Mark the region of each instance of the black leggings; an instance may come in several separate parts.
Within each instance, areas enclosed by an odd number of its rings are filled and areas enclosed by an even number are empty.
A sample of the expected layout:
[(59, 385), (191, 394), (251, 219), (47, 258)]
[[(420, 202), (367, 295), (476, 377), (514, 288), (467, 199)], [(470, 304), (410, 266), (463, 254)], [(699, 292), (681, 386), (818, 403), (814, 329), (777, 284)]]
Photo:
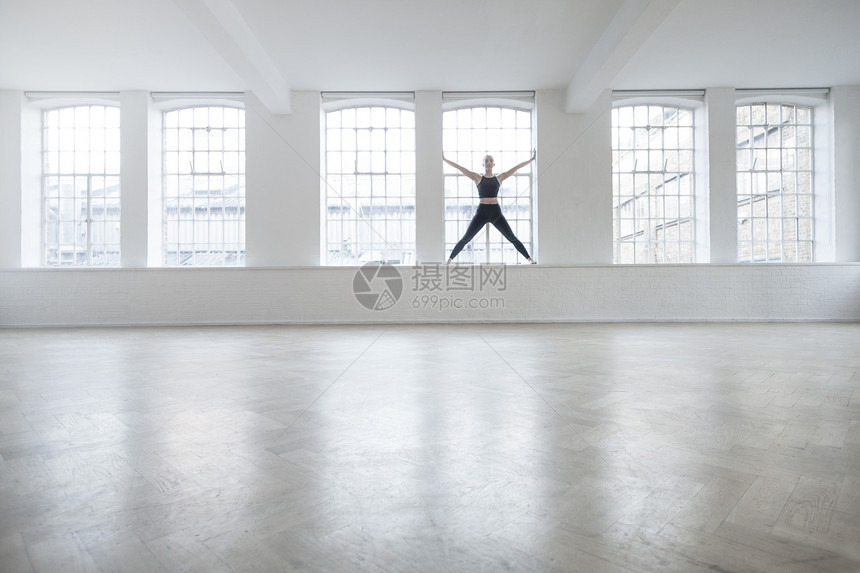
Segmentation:
[(521, 241), (517, 239), (502, 212), (499, 204), (479, 204), (478, 208), (467, 229), (463, 237), (456, 245), (451, 253), (450, 258), (454, 259), (459, 253), (487, 223), (492, 223), (501, 233), (507, 240), (511, 242), (520, 254), (529, 259), (530, 257), (527, 251)]

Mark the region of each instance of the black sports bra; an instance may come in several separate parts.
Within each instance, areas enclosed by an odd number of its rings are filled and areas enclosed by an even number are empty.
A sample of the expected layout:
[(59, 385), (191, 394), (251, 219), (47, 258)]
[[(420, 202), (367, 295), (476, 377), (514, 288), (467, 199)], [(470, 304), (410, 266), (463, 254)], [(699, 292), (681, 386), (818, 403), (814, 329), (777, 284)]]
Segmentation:
[(476, 185), (479, 193), (479, 198), (494, 198), (498, 196), (500, 184), (496, 176), (489, 178), (482, 176), (481, 182)]

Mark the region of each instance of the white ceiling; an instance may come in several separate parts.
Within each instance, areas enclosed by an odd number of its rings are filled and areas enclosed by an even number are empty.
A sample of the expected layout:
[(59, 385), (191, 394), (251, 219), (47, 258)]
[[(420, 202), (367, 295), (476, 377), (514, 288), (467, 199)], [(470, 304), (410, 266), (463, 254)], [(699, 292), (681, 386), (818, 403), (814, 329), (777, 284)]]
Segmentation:
[(588, 96), (603, 89), (702, 88), (712, 86), (757, 87), (821, 87), (860, 84), (860, 0), (139, 0), (1, 0), (0, 5), (0, 89), (48, 91), (111, 91), (136, 89), (158, 91), (254, 91), (275, 108), (289, 98), (289, 90), (513, 90), (563, 88)]

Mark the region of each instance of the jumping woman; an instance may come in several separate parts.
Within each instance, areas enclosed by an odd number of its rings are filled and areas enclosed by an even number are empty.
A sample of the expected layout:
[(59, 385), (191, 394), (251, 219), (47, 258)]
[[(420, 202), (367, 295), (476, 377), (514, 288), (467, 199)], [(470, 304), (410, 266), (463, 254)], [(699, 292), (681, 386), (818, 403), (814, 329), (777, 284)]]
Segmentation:
[(474, 182), (477, 186), (479, 197), (479, 206), (463, 237), (454, 247), (447, 262), (450, 263), (487, 223), (492, 223), (502, 234), (532, 265), (536, 263), (530, 256), (521, 241), (517, 239), (502, 212), (497, 199), (501, 183), (518, 170), (535, 160), (536, 150), (530, 159), (497, 176), (493, 176), (494, 158), (490, 155), (485, 155), (483, 163), (485, 171), (484, 177), (469, 170), (443, 157), (443, 161), (460, 171)]

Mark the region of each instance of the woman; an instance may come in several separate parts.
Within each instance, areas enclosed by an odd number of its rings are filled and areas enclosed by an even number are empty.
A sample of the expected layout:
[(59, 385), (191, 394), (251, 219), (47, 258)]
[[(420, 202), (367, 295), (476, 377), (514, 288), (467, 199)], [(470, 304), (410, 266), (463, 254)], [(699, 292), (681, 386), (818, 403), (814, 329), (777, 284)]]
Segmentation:
[(453, 249), (447, 262), (450, 263), (459, 253), (487, 223), (492, 223), (502, 234), (531, 264), (535, 264), (522, 243), (514, 234), (509, 224), (503, 215), (497, 198), (501, 183), (518, 170), (535, 160), (536, 150), (530, 159), (497, 176), (493, 176), (494, 158), (490, 155), (485, 156), (483, 161), (485, 172), (484, 177), (469, 170), (443, 157), (443, 161), (460, 171), (476, 183), (479, 195), (479, 206), (464, 235)]

